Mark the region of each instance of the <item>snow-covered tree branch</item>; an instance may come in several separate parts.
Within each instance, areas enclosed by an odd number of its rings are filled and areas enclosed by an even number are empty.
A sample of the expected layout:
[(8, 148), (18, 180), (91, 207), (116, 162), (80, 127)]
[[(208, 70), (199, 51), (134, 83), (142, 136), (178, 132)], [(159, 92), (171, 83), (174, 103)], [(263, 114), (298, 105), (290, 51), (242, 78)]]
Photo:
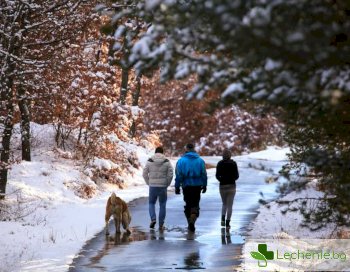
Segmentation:
[[(350, 7), (348, 1), (258, 1), (254, 0), (164, 1), (147, 0), (138, 3), (133, 15), (151, 26), (133, 46), (129, 58), (138, 72), (160, 69), (160, 80), (165, 81), (180, 78), (187, 78), (194, 74), (197, 78), (197, 83), (188, 94), (189, 98), (203, 99), (210, 91), (215, 90), (221, 95), (221, 105), (233, 103), (243, 103), (248, 100), (267, 103), (273, 107), (283, 107), (284, 111), (283, 117), (288, 127), (286, 138), (292, 149), (292, 158), (299, 164), (307, 163), (310, 168), (320, 174), (319, 182), (324, 184), (326, 205), (318, 206), (325, 219), (332, 209), (339, 224), (350, 224), (347, 219), (350, 212), (350, 180), (347, 174), (350, 166), (348, 152), (350, 145), (348, 137), (350, 130), (350, 114), (348, 107), (350, 96), (350, 39)], [(129, 18), (128, 7), (117, 11), (111, 18)], [(337, 195), (334, 199), (328, 195)]]

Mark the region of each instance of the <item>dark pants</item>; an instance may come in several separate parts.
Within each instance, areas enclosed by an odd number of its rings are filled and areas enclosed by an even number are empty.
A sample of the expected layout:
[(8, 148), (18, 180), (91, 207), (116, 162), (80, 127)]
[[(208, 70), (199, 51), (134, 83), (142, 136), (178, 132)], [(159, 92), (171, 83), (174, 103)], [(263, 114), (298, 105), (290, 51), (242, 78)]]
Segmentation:
[(201, 191), (201, 186), (188, 186), (183, 188), (183, 194), (185, 203), (184, 210), (187, 219), (191, 218), (191, 214), (195, 214), (197, 218), (198, 216), (199, 218), (199, 206)]

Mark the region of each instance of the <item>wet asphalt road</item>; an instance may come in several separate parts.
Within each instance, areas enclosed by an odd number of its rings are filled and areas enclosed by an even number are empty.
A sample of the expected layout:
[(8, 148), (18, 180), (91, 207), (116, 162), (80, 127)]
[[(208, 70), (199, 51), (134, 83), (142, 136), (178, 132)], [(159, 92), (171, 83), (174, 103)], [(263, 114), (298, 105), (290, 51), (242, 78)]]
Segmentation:
[[(127, 236), (124, 232), (116, 237), (105, 237), (104, 230), (89, 241), (74, 260), (70, 267), (69, 272), (96, 271), (162, 271), (166, 270), (183, 271), (202, 269), (209, 271), (238, 271), (242, 261), (241, 252), (249, 222), (255, 217), (259, 199), (262, 193), (267, 200), (276, 196), (275, 189), (277, 184), (266, 184), (264, 179), (271, 174), (265, 171), (260, 171), (248, 167), (248, 161), (238, 161), (241, 176), (237, 184), (237, 191), (234, 204), (230, 230), (220, 227), (221, 202), (218, 183), (214, 177), (215, 169), (208, 169), (209, 180), (207, 194), (202, 194), (200, 216), (196, 223), (196, 232), (192, 233), (187, 230), (187, 223), (183, 211), (184, 204), (182, 195), (174, 195), (174, 191), (168, 191), (167, 213), (166, 220), (166, 230), (162, 231), (149, 229), (148, 198), (138, 199), (128, 204), (132, 214), (132, 220), (131, 224), (132, 234)], [(264, 164), (272, 164), (272, 168), (278, 168), (280, 163), (263, 161)], [(114, 233), (114, 225), (110, 225), (110, 232)]]

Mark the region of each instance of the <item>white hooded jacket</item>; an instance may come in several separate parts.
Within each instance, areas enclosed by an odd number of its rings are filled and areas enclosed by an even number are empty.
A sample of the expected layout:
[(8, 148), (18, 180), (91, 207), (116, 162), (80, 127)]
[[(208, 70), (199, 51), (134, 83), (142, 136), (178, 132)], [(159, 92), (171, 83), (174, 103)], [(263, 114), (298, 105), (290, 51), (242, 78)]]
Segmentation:
[(155, 155), (150, 158), (147, 162), (145, 167), (143, 170), (143, 177), (145, 181), (149, 186), (154, 187), (167, 187), (170, 185), (173, 178), (173, 168), (169, 160), (161, 153), (156, 153)]

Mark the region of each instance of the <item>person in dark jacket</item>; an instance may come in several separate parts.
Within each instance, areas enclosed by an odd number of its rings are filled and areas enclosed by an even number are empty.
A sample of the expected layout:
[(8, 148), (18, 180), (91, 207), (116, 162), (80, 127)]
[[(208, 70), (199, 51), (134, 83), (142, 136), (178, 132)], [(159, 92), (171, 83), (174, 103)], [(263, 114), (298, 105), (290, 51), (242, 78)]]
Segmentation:
[[(230, 223), (232, 212), (233, 201), (235, 196), (236, 190), (236, 181), (239, 177), (238, 169), (237, 165), (235, 161), (231, 159), (231, 153), (227, 148), (223, 152), (223, 160), (219, 161), (217, 165), (216, 172), (216, 177), (220, 184), (220, 193), (222, 201), (222, 211), (221, 213), (222, 217), (221, 222), (221, 226), (228, 228), (230, 228)], [(226, 216), (226, 222), (224, 221)]]
[(199, 215), (199, 205), (201, 192), (204, 193), (206, 192), (207, 180), (207, 176), (205, 164), (204, 160), (195, 152), (193, 144), (186, 144), (186, 152), (178, 161), (176, 166), (175, 175), (176, 173), (175, 182), (175, 193), (180, 195), (180, 185), (182, 188), (184, 197), (185, 205), (186, 203), (184, 212), (187, 219), (188, 225), (188, 229), (193, 232), (195, 231), (195, 222)]

